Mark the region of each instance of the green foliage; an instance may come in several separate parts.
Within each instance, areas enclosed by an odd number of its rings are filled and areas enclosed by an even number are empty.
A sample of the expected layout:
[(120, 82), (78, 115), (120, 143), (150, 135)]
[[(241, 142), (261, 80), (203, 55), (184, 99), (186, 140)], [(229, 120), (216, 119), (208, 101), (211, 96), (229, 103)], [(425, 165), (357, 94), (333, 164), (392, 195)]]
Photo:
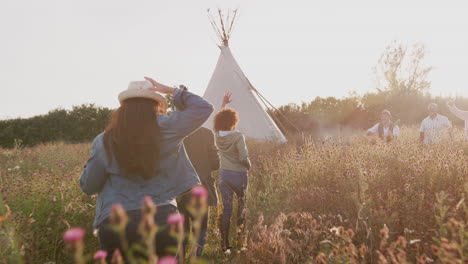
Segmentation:
[(47, 114), (25, 119), (20, 118), (0, 121), (0, 146), (6, 148), (12, 148), (19, 142), (25, 146), (33, 146), (42, 143), (59, 141), (74, 142), (86, 142), (91, 140), (98, 134), (103, 131), (109, 119), (111, 113), (111, 109), (96, 106), (92, 104), (88, 105), (74, 106), (72, 110), (56, 109), (51, 111)]

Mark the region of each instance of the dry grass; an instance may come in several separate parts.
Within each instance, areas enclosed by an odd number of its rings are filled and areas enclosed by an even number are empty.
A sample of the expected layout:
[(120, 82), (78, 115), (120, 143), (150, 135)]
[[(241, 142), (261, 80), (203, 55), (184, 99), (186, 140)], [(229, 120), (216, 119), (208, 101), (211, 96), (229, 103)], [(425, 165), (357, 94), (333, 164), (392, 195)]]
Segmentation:
[[(206, 257), (214, 263), (371, 263), (425, 263), (431, 259), (441, 263), (464, 263), (468, 250), (468, 234), (465, 228), (468, 210), (464, 199), (468, 192), (468, 145), (461, 140), (461, 132), (453, 140), (437, 146), (423, 147), (418, 144), (416, 129), (402, 129), (403, 138), (393, 144), (382, 144), (377, 140), (360, 136), (321, 141), (299, 139), (283, 145), (266, 144), (250, 142), (250, 150), (254, 166), (249, 178), (247, 252), (226, 256), (219, 253), (216, 221), (218, 210), (212, 210)], [(97, 249), (97, 240), (92, 234), (91, 226), (94, 213), (94, 197), (88, 197), (81, 193), (77, 182), (88, 154), (89, 144), (68, 145), (57, 143), (26, 149), (0, 150), (0, 188), (4, 203), (10, 206), (12, 214), (0, 227), (0, 250), (9, 254), (1, 254), (0, 263), (16, 263), (20, 257), (27, 263), (44, 263), (51, 260), (57, 263), (69, 263), (69, 258), (63, 250), (62, 233), (70, 226), (80, 226), (86, 229), (88, 234), (85, 241), (89, 253)], [(5, 211), (0, 204), (0, 214)]]

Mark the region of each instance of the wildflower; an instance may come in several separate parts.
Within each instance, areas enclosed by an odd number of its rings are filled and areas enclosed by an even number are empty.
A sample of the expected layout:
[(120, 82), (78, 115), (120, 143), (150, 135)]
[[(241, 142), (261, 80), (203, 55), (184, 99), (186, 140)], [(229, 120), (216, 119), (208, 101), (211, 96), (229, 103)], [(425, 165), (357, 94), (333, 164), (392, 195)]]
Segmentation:
[(85, 234), (85, 233), (84, 229), (80, 228), (71, 228), (65, 232), (63, 238), (65, 242), (73, 242), (82, 240)]
[(115, 250), (112, 257), (111, 264), (123, 264), (124, 262), (123, 263), (123, 258), (119, 249), (115, 249)]
[(169, 215), (167, 222), (170, 225), (175, 225), (180, 224), (184, 222), (184, 215), (178, 213), (174, 213)]
[(451, 231), (452, 233), (456, 233), (458, 230), (460, 226), (459, 222), (457, 222), (454, 218), (450, 218), (446, 225), (447, 225), (447, 229)]
[(170, 233), (176, 238), (177, 242), (177, 251), (179, 254), (179, 262), (182, 263), (184, 262), (183, 242), (184, 240), (184, 230), (183, 226), (184, 220), (184, 215), (177, 213), (173, 213), (168, 216), (167, 222), (170, 226)]
[(349, 247), (348, 246), (344, 246), (342, 249), (345, 254), (349, 254), (351, 251)]
[(143, 215), (148, 214), (152, 216), (154, 216), (156, 212), (156, 206), (153, 201), (151, 197), (149, 196), (145, 196), (144, 199), (142, 209)]
[(203, 198), (208, 198), (208, 193), (205, 187), (201, 185), (198, 185), (192, 189), (192, 194), (194, 197)]
[(106, 263), (105, 260), (107, 256), (107, 252), (103, 250), (100, 250), (96, 252), (93, 257), (93, 260), (97, 261), (95, 262), (100, 264), (102, 263)]
[(128, 217), (122, 205), (118, 203), (116, 204), (114, 204), (111, 209), (110, 219), (110, 223), (115, 227), (120, 229), (124, 229), (128, 222)]
[(407, 244), (407, 240), (402, 236), (400, 236), (397, 238), (396, 245), (401, 247), (406, 248)]
[(175, 258), (171, 256), (166, 256), (162, 258), (158, 261), (158, 264), (176, 264), (178, 263), (176, 258)]
[(144, 237), (148, 237), (150, 238), (154, 237), (155, 234), (157, 230), (157, 227), (154, 221), (154, 217), (152, 215), (146, 214), (148, 215), (144, 215), (139, 225), (139, 230), (140, 234)]
[(380, 230), (380, 234), (382, 239), (388, 239), (389, 237), (389, 231), (388, 227), (384, 224), (384, 227)]
[(366, 246), (362, 245), (359, 249), (359, 253), (360, 251), (361, 256), (365, 256), (367, 254), (368, 250)]
[(320, 254), (316, 257), (317, 263), (321, 264), (325, 264), (329, 262), (327, 261), (324, 253), (318, 253)]
[(202, 218), (205, 213), (207, 212), (208, 204), (208, 193), (206, 189), (201, 185), (194, 187), (192, 190), (191, 206), (193, 210), (192, 214), (193, 213), (196, 217)]
[(74, 255), (74, 259), (75, 263), (84, 263), (83, 257), (84, 245), (83, 240), (85, 233), (84, 229), (80, 228), (71, 228), (65, 232), (63, 238), (66, 243), (67, 248), (72, 251)]
[(352, 239), (355, 235), (354, 231), (350, 228), (346, 231), (346, 232), (350, 239)]
[(431, 248), (432, 254), (437, 256), (440, 252), (440, 248), (434, 245), (432, 245)]

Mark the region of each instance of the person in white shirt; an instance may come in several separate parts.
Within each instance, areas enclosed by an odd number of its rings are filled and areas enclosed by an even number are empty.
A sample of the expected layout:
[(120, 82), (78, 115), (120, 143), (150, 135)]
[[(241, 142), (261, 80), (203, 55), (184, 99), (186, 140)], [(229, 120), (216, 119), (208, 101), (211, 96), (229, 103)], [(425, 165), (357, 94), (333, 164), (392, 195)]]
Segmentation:
[(465, 129), (464, 127), (465, 135), (465, 140), (468, 140), (468, 111), (464, 111), (457, 108), (453, 102), (452, 100), (451, 102), (447, 102), (447, 105), (450, 111), (457, 117), (465, 121)]
[(438, 107), (436, 103), (432, 103), (428, 105), (429, 116), (424, 119), (421, 124), (420, 129), (420, 141), (426, 144), (431, 144), (440, 142), (444, 133), (445, 129), (452, 128), (452, 125), (448, 118), (439, 114), (438, 113)]
[(374, 126), (367, 130), (367, 135), (373, 135), (377, 134), (380, 138), (388, 142), (389, 142), (394, 138), (398, 138), (399, 134), (399, 129), (398, 125), (392, 122), (392, 116), (389, 110), (383, 110), (381, 114), (381, 122), (374, 125)]

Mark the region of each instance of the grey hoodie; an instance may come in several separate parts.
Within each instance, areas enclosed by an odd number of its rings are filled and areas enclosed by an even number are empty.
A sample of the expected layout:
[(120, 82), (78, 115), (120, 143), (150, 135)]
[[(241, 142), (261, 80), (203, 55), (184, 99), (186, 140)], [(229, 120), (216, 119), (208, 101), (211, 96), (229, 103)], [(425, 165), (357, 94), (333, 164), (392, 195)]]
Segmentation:
[(220, 131), (216, 133), (216, 144), (219, 150), (220, 158), (220, 169), (230, 170), (235, 171), (246, 172), (250, 169), (251, 165), (249, 158), (246, 144), (244, 135), (238, 131)]

